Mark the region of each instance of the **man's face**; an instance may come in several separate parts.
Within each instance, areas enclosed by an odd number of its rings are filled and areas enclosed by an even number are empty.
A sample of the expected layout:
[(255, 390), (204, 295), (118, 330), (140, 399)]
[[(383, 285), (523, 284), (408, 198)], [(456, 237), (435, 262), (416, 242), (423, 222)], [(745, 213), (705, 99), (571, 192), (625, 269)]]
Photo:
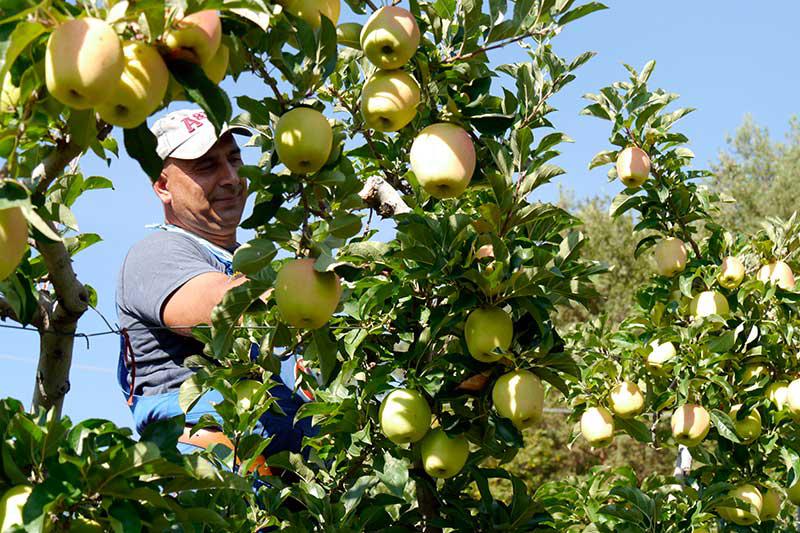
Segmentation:
[(209, 151), (198, 159), (186, 160), (167, 158), (160, 178), (155, 188), (166, 209), (176, 221), (188, 229), (196, 229), (201, 233), (222, 234), (228, 233), (237, 227), (241, 219), (247, 195), (247, 184), (245, 179), (239, 177), (238, 171), (242, 164), (240, 151), (231, 133), (223, 135)]

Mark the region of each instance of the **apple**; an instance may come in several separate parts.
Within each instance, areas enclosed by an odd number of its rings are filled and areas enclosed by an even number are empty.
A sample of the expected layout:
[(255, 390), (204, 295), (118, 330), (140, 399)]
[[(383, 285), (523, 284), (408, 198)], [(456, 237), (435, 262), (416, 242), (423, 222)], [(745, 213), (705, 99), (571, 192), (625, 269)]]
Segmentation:
[(101, 103), (111, 96), (111, 88), (115, 87), (122, 73), (125, 62), (120, 41), (112, 27), (102, 20), (88, 17), (68, 20), (57, 27), (48, 38), (45, 56), (45, 77), (48, 90), (53, 97), (62, 103), (75, 109), (89, 109)]
[(23, 508), (33, 490), (32, 487), (25, 485), (17, 485), (7, 490), (0, 499), (0, 531), (4, 532), (12, 530), (12, 526), (22, 526), (23, 522)]
[(765, 366), (761, 364), (747, 364), (742, 371), (740, 383), (743, 385), (752, 385), (759, 381), (764, 377), (769, 375), (769, 369)]
[(762, 498), (762, 507), (759, 517), (762, 522), (773, 520), (777, 518), (780, 513), (782, 502), (782, 496), (780, 491), (775, 488), (767, 488), (761, 490)]
[(361, 111), (367, 126), (381, 132), (391, 132), (399, 130), (409, 123), (417, 113), (417, 107), (420, 101), (420, 89), (416, 80), (407, 72), (400, 70), (379, 70), (373, 74), (363, 86), (361, 98)]
[(684, 270), (687, 262), (687, 251), (682, 240), (673, 237), (669, 237), (658, 242), (654, 249), (654, 253), (657, 273), (663, 276), (671, 277)]
[(651, 166), (650, 158), (646, 152), (640, 148), (632, 146), (623, 150), (618, 156), (616, 162), (617, 175), (624, 185), (629, 188), (634, 188), (642, 185), (649, 175)]
[(168, 29), (163, 36), (163, 41), (169, 52), (169, 58), (187, 61), (202, 65), (211, 61), (220, 46), (222, 33), (220, 17), (216, 10), (203, 10), (191, 14), (177, 20), (174, 24), (174, 28)]
[(614, 414), (622, 418), (627, 418), (635, 416), (641, 413), (644, 407), (644, 397), (637, 384), (631, 381), (623, 381), (615, 386), (610, 393), (610, 398), (611, 408)]
[(669, 366), (676, 355), (676, 348), (672, 342), (659, 343), (657, 340), (653, 340), (650, 344), (651, 352), (647, 355), (646, 364), (651, 370), (657, 373), (661, 373), (668, 366)]
[(744, 278), (745, 274), (745, 268), (742, 262), (737, 257), (731, 256), (727, 256), (723, 261), (720, 268), (720, 271), (717, 277), (718, 283), (723, 287), (727, 289), (734, 289), (740, 285)]
[(751, 506), (751, 510), (742, 509), (735, 507), (727, 507), (721, 506), (717, 508), (718, 515), (726, 520), (735, 524), (744, 526), (753, 524), (757, 522), (763, 506), (763, 501), (761, 493), (754, 485), (744, 483), (732, 489), (728, 492), (728, 496), (735, 499), (742, 500)]
[(275, 126), (275, 148), (282, 163), (291, 171), (298, 174), (311, 174), (321, 169), (327, 161), (333, 145), (333, 131), (328, 121), (323, 114), (314, 109), (306, 107), (297, 107), (282, 115)]
[(465, 436), (461, 435), (450, 437), (440, 428), (435, 428), (425, 435), (420, 444), (420, 451), (424, 469), (427, 474), (434, 478), (445, 479), (453, 477), (462, 470), (469, 456), (469, 443)]
[(737, 404), (730, 409), (729, 416), (733, 423), (736, 434), (741, 440), (743, 444), (749, 444), (755, 441), (761, 435), (762, 429), (762, 420), (759, 411), (755, 408), (751, 409), (749, 413), (741, 420), (737, 419), (737, 415), (743, 404)]
[(430, 428), (432, 414), (428, 403), (422, 394), (416, 390), (406, 389), (395, 389), (386, 396), (382, 402), (379, 411), (379, 422), (382, 433), (390, 440), (396, 444), (403, 444), (416, 442), (423, 438)]
[(611, 413), (605, 407), (593, 407), (586, 410), (581, 417), (580, 424), (581, 432), (584, 437), (591, 446), (597, 448), (607, 447), (613, 440), (614, 436), (614, 421)]
[(787, 386), (786, 400), (786, 404), (793, 417), (800, 419), (800, 379), (795, 379)]
[(542, 418), (544, 402), (544, 389), (540, 380), (535, 374), (526, 370), (516, 370), (500, 376), (495, 383), (492, 390), (492, 400), (495, 408), (500, 416), (509, 419), (519, 429), (527, 428), (538, 422)]
[(783, 410), (787, 403), (788, 399), (788, 382), (784, 381), (769, 383), (765, 391), (765, 395), (769, 401), (773, 404), (778, 411)]
[(221, 44), (217, 50), (217, 51), (208, 62), (203, 64), (201, 67), (207, 78), (215, 84), (219, 84), (226, 76), (229, 63), (230, 51), (226, 45)]
[(469, 134), (459, 126), (448, 123), (438, 123), (426, 127), (416, 137), (410, 150), (410, 161), (412, 170), (421, 186), (432, 196), (439, 199), (455, 197), (464, 192), (469, 184), (475, 168), (476, 160), (475, 148)]
[(0, 250), (2, 250), (2, 254), (0, 254), (0, 281), (9, 277), (17, 268), (28, 249), (27, 241), (28, 233), (28, 225), (27, 220), (19, 207), (13, 207), (0, 210)]
[(671, 418), (671, 426), (673, 437), (678, 443), (688, 447), (692, 447), (697, 445), (705, 438), (709, 431), (710, 427), (710, 418), (708, 413), (704, 407), (696, 404), (685, 404), (676, 409)]
[(727, 300), (724, 295), (716, 291), (704, 291), (694, 296), (690, 304), (690, 313), (696, 318), (700, 318), (709, 316), (715, 314), (724, 318), (729, 315), (729, 305)]
[(3, 80), (2, 87), (0, 90), (0, 113), (13, 113), (19, 103), (20, 93), (20, 88), (13, 84), (11, 73), (7, 72)]
[(792, 504), (800, 506), (800, 481), (795, 477), (795, 482), (790, 486), (786, 488), (786, 495)]
[(340, 45), (355, 49), (361, 49), (360, 36), (363, 27), (361, 24), (352, 22), (340, 24), (337, 28), (337, 40)]
[(250, 411), (254, 406), (253, 399), (257, 392), (262, 387), (262, 383), (254, 380), (241, 380), (234, 385), (234, 390), (237, 400), (237, 407), (240, 411), (245, 412)]
[(781, 289), (789, 290), (795, 288), (795, 279), (791, 269), (784, 261), (777, 261), (761, 267), (758, 274), (758, 279), (764, 283), (771, 282), (778, 285)]
[(276, 278), (274, 288), (274, 295), (277, 306), (284, 320), (291, 325), (298, 328), (317, 329), (328, 321), (338, 306), (341, 293), (341, 287), (338, 276), (333, 272), (319, 272), (314, 269), (315, 258), (304, 258), (290, 261), (282, 267)]
[(511, 344), (513, 336), (513, 324), (511, 316), (502, 309), (495, 307), (487, 307), (473, 310), (469, 315), (465, 323), (465, 337), (468, 349), (473, 358), (483, 362), (496, 362), (504, 356), (500, 353), (495, 353), (493, 349), (498, 348), (503, 351), (507, 351)]
[(374, 12), (364, 25), (360, 37), (361, 47), (369, 61), (379, 68), (387, 70), (398, 69), (407, 63), (415, 54), (420, 42), (420, 31), (413, 14), (405, 9), (394, 6), (384, 6)]
[(70, 525), (69, 533), (102, 533), (105, 531), (101, 524), (96, 521), (80, 517), (73, 520)]
[(340, 0), (278, 0), (278, 3), (282, 5), (288, 12), (297, 17), (302, 19), (315, 29), (321, 27), (321, 16), (325, 16), (331, 21), (333, 25), (337, 25), (340, 16), (341, 4)]
[(134, 128), (146, 120), (148, 116), (158, 109), (165, 97), (169, 81), (169, 71), (157, 50), (141, 41), (131, 41), (124, 44), (123, 49), (125, 64), (121, 77), (115, 82), (108, 99), (96, 106), (96, 110), (102, 119), (110, 124), (126, 128)]

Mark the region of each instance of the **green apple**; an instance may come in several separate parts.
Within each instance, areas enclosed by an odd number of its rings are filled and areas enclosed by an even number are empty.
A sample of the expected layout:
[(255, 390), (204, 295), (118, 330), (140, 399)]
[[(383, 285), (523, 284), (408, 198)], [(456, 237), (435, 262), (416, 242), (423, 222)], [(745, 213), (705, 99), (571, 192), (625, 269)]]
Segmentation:
[(788, 389), (789, 383), (785, 381), (777, 381), (769, 384), (765, 391), (765, 395), (767, 398), (775, 407), (779, 411), (783, 410), (787, 404), (788, 398)]
[(758, 274), (758, 280), (765, 283), (770, 282), (777, 285), (782, 289), (789, 290), (795, 288), (795, 279), (791, 269), (784, 261), (776, 261), (761, 267)]
[(786, 494), (790, 502), (795, 505), (800, 506), (800, 481), (795, 477), (795, 482), (790, 486), (786, 488)]
[(647, 153), (639, 147), (631, 146), (623, 150), (618, 156), (616, 162), (617, 175), (624, 185), (629, 188), (634, 188), (642, 185), (649, 175), (651, 166), (651, 162)]
[(387, 70), (398, 69), (407, 63), (415, 54), (420, 42), (420, 32), (414, 16), (408, 10), (395, 6), (384, 6), (374, 12), (363, 27), (360, 37), (361, 47), (369, 61), (379, 68)]
[(671, 418), (671, 426), (673, 437), (678, 443), (688, 447), (692, 447), (698, 445), (708, 434), (710, 427), (710, 416), (705, 408), (696, 404), (685, 404), (676, 409)]
[(226, 45), (221, 44), (215, 53), (209, 61), (201, 66), (207, 78), (215, 84), (219, 84), (226, 76), (229, 63), (230, 51)]
[(234, 390), (237, 400), (237, 408), (242, 412), (249, 412), (254, 406), (253, 399), (262, 386), (260, 382), (253, 380), (241, 380), (234, 385)]
[(718, 283), (723, 287), (732, 290), (739, 286), (743, 280), (745, 275), (745, 268), (742, 262), (737, 257), (731, 256), (727, 256), (723, 261), (720, 268), (720, 271), (717, 277)]
[(644, 397), (637, 384), (631, 381), (623, 381), (615, 386), (610, 393), (610, 400), (611, 408), (614, 414), (622, 418), (627, 418), (635, 416), (641, 413), (644, 407)]
[(417, 112), (417, 107), (420, 101), (420, 89), (416, 80), (409, 74), (401, 70), (380, 70), (375, 72), (363, 86), (361, 98), (361, 111), (367, 126), (381, 132), (392, 132), (401, 129), (413, 119)]
[(475, 148), (469, 134), (459, 126), (448, 123), (438, 123), (426, 127), (417, 135), (410, 150), (410, 162), (412, 170), (421, 186), (432, 196), (439, 199), (455, 197), (464, 192), (469, 184), (475, 168), (476, 160)]
[(492, 390), (492, 400), (495, 408), (500, 416), (509, 419), (517, 428), (522, 429), (529, 427), (541, 420), (543, 412), (544, 400), (544, 389), (540, 380), (535, 374), (526, 370), (516, 370), (500, 376), (495, 383)]
[(361, 49), (360, 39), (360, 35), (363, 28), (361, 24), (352, 22), (340, 24), (337, 28), (337, 40), (340, 45), (355, 49)]
[(95, 107), (101, 118), (110, 124), (126, 128), (134, 128), (146, 120), (148, 116), (158, 109), (165, 97), (169, 81), (169, 71), (157, 50), (141, 41), (132, 41), (124, 43), (123, 50), (125, 64), (121, 77), (116, 81), (109, 97), (102, 103)]
[(11, 73), (7, 72), (3, 80), (2, 87), (0, 90), (0, 113), (13, 113), (19, 103), (20, 95), (20, 88), (13, 84)]
[(580, 425), (582, 435), (593, 448), (600, 448), (608, 446), (613, 441), (615, 428), (612, 414), (605, 407), (593, 407), (586, 410), (581, 416)]
[(769, 377), (770, 373), (770, 369), (762, 364), (754, 363), (745, 366), (741, 373), (740, 383), (744, 390), (751, 390), (758, 387), (765, 377)]
[(669, 237), (658, 242), (654, 250), (654, 255), (656, 263), (656, 272), (662, 276), (671, 277), (684, 270), (687, 262), (687, 251), (682, 240), (673, 237)]
[(435, 428), (425, 435), (420, 444), (420, 450), (423, 466), (427, 474), (434, 478), (445, 479), (455, 476), (462, 470), (469, 456), (469, 443), (465, 436), (461, 435), (450, 437), (440, 428)]
[(390, 440), (396, 444), (403, 444), (416, 442), (423, 438), (430, 428), (432, 414), (428, 403), (422, 394), (416, 390), (404, 389), (395, 389), (386, 396), (382, 402), (379, 411), (379, 422), (382, 433)]
[(0, 499), (0, 531), (4, 532), (12, 530), (12, 526), (22, 526), (23, 522), (23, 509), (33, 489), (29, 486), (25, 485), (17, 485), (7, 490)]
[(786, 399), (786, 404), (790, 412), (795, 419), (800, 419), (800, 379), (796, 379), (790, 382), (787, 388)]
[(338, 306), (341, 293), (341, 287), (338, 276), (333, 272), (319, 272), (314, 269), (315, 258), (306, 258), (290, 261), (283, 266), (276, 277), (274, 288), (274, 295), (277, 306), (284, 320), (291, 325), (298, 328), (316, 329), (324, 325), (331, 317)]
[(216, 10), (203, 10), (186, 16), (177, 20), (172, 27), (166, 31), (163, 37), (163, 43), (169, 51), (168, 56), (172, 59), (177, 59), (191, 62), (202, 65), (211, 61), (220, 46), (222, 33), (220, 17)]
[(275, 127), (275, 148), (282, 163), (291, 171), (298, 174), (309, 174), (314, 173), (321, 169), (328, 159), (333, 145), (333, 131), (328, 121), (323, 114), (314, 109), (306, 107), (299, 107), (289, 111), (281, 116)]
[(650, 343), (651, 351), (647, 356), (646, 363), (647, 367), (655, 373), (662, 373), (671, 363), (677, 354), (675, 346), (672, 342), (659, 343), (656, 339)]
[(103, 533), (104, 529), (101, 524), (96, 521), (80, 517), (73, 520), (70, 525), (69, 533)]
[(339, 19), (341, 8), (341, 4), (340, 0), (278, 0), (278, 2), (291, 14), (306, 21), (312, 28), (316, 29), (321, 26), (321, 16), (323, 15), (329, 19), (333, 25), (337, 24)]
[(125, 63), (121, 43), (113, 28), (103, 20), (89, 17), (69, 20), (56, 27), (48, 39), (45, 56), (45, 79), (48, 90), (53, 97), (62, 103), (75, 109), (89, 109), (101, 103), (110, 97), (122, 73)]
[(465, 338), (469, 351), (473, 358), (485, 362), (495, 362), (504, 356), (499, 353), (494, 353), (495, 347), (505, 352), (509, 349), (513, 336), (513, 323), (510, 315), (500, 308), (494, 307), (474, 309), (469, 315), (465, 323)]
[(28, 225), (27, 220), (19, 207), (13, 207), (0, 210), (0, 250), (2, 250), (2, 254), (0, 254), (0, 281), (4, 280), (12, 274), (17, 268), (28, 249), (27, 239), (28, 235)]
[(750, 505), (750, 510), (741, 509), (736, 507), (729, 507), (721, 506), (717, 508), (718, 515), (726, 520), (735, 524), (743, 526), (751, 525), (757, 522), (763, 506), (763, 499), (761, 493), (754, 485), (744, 483), (732, 489), (728, 492), (728, 496), (735, 499), (741, 500), (745, 503)]
[(762, 522), (774, 520), (779, 516), (782, 505), (782, 494), (778, 489), (770, 487), (771, 488), (761, 489), (762, 499), (762, 507), (759, 517)]
[(749, 413), (744, 417), (741, 420), (737, 419), (737, 415), (743, 404), (737, 404), (730, 409), (729, 416), (733, 423), (736, 434), (741, 440), (743, 444), (749, 444), (755, 441), (761, 435), (762, 429), (762, 420), (759, 411), (755, 408), (751, 409)]
[(730, 311), (728, 302), (724, 295), (716, 291), (704, 291), (694, 296), (690, 306), (690, 313), (696, 318), (706, 317), (714, 314), (724, 318), (728, 316)]

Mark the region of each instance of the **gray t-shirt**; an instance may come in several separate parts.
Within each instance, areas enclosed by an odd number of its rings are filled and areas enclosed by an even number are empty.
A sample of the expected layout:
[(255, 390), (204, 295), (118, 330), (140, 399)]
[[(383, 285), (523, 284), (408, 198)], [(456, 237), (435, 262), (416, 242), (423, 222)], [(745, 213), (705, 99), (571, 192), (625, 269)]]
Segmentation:
[[(135, 358), (136, 371), (134, 394), (148, 396), (176, 391), (192, 372), (183, 366), (184, 359), (189, 355), (202, 354), (203, 344), (192, 338), (179, 335), (167, 329), (143, 329), (164, 326), (162, 313), (165, 302), (171, 295), (192, 278), (207, 272), (225, 272), (225, 266), (207, 249), (190, 237), (179, 233), (157, 230), (133, 246), (126, 257), (119, 274), (116, 295), (117, 309), (121, 328), (127, 328)], [(129, 386), (132, 378), (129, 372), (128, 381)]]

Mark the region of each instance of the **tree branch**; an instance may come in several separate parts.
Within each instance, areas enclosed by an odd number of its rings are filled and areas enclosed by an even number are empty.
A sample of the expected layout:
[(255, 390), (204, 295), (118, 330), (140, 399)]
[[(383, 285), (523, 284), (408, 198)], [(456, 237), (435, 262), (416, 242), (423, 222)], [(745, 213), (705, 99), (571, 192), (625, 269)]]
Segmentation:
[(493, 50), (501, 48), (529, 37), (544, 37), (552, 30), (546, 29), (539, 29), (537, 30), (529, 31), (515, 37), (504, 40), (492, 45), (481, 47), (473, 51), (466, 54), (458, 54), (442, 62), (443, 65), (445, 65), (464, 60), (469, 59), (477, 55)]
[(389, 218), (399, 214), (407, 213), (411, 211), (397, 190), (383, 178), (378, 176), (371, 176), (366, 182), (359, 195), (369, 207), (375, 211), (383, 218)]

